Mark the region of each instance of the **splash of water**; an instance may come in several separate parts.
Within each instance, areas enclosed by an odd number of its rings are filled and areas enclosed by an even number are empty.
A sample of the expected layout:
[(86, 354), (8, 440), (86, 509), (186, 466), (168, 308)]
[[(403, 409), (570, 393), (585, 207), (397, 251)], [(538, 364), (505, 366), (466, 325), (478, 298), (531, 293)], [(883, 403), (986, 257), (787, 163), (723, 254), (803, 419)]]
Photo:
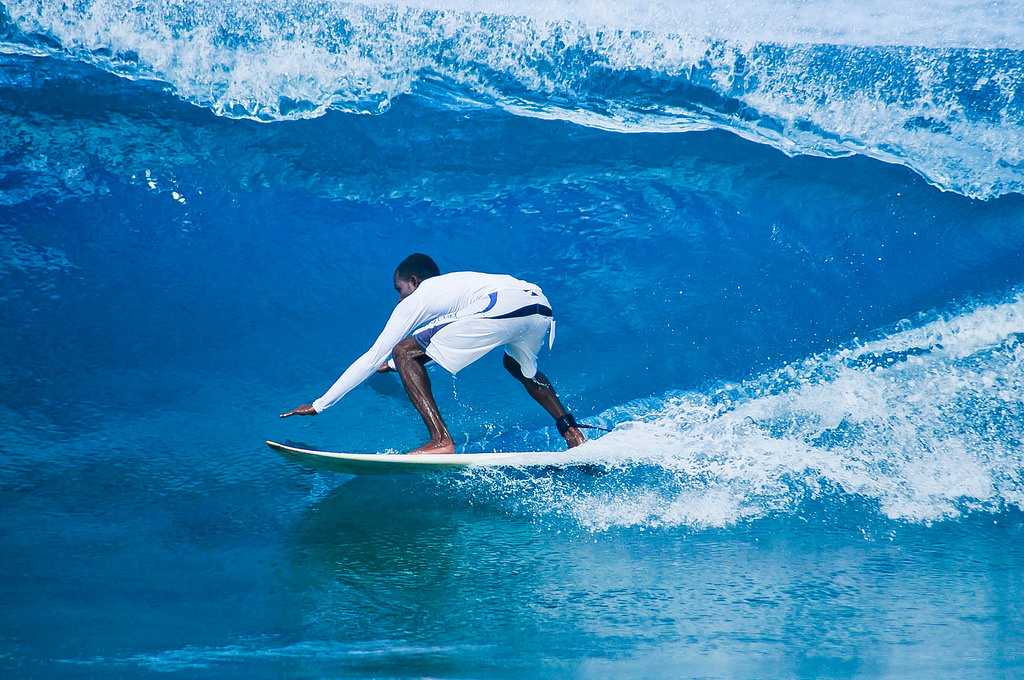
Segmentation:
[(658, 400), (633, 402), (603, 414), (599, 421), (618, 424), (614, 432), (587, 445), (587, 457), (605, 467), (605, 474), (585, 483), (573, 476), (478, 473), (450, 482), (467, 493), (500, 500), (516, 511), (540, 517), (560, 517), (596, 532), (614, 527), (722, 526), (775, 513), (795, 513), (808, 500), (840, 501), (854, 497), (875, 506), (886, 519), (909, 522), (929, 522), (973, 511), (999, 511), (1024, 505), (1024, 293), (1009, 300), (914, 326), (907, 320), (894, 332), (826, 356), (815, 356), (745, 382), (721, 386), (713, 391), (670, 394)]

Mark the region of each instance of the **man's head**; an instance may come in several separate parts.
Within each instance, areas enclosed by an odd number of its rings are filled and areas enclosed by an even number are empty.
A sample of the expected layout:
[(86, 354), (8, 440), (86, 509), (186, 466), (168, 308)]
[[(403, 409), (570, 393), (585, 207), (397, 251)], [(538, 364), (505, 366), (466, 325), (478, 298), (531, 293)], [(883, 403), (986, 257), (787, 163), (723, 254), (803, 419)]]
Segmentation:
[(423, 280), (441, 274), (438, 267), (430, 256), (419, 253), (414, 253), (405, 258), (398, 266), (394, 273), (394, 286), (401, 300), (412, 294)]

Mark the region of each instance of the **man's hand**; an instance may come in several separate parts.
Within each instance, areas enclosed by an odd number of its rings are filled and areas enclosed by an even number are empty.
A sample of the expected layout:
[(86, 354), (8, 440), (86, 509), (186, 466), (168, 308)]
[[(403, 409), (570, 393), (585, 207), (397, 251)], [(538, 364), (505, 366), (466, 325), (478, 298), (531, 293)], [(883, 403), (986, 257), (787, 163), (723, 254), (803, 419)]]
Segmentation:
[(296, 415), (307, 416), (313, 416), (318, 414), (311, 404), (303, 404), (287, 412), (280, 414), (281, 419)]
[(382, 363), (377, 369), (377, 373), (385, 373), (390, 372), (395, 369), (391, 368), (387, 362)]

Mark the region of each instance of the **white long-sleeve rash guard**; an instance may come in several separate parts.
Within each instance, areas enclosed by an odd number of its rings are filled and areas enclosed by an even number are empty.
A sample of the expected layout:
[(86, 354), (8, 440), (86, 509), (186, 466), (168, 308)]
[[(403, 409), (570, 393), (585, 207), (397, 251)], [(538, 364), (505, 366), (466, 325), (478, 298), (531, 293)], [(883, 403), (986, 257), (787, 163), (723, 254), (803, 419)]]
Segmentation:
[(486, 305), (481, 303), (493, 292), (512, 289), (542, 292), (537, 285), (506, 275), (471, 272), (455, 272), (429, 278), (420, 283), (416, 290), (397, 305), (381, 333), (370, 349), (349, 366), (325, 394), (311, 403), (317, 414), (334, 405), (350, 391), (370, 377), (391, 354), (395, 346), (417, 328), (441, 317), (456, 316), (463, 312), (480, 311)]

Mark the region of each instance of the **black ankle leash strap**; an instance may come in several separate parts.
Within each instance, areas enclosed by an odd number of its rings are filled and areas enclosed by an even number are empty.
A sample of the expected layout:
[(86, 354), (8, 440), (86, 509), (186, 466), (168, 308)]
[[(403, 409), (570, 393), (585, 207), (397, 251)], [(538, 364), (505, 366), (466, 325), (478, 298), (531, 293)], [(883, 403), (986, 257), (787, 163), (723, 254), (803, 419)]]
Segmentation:
[(599, 426), (586, 424), (581, 424), (577, 422), (573, 414), (568, 413), (555, 420), (557, 428), (560, 434), (564, 436), (567, 431), (571, 428), (594, 429), (611, 433), (612, 429)]

